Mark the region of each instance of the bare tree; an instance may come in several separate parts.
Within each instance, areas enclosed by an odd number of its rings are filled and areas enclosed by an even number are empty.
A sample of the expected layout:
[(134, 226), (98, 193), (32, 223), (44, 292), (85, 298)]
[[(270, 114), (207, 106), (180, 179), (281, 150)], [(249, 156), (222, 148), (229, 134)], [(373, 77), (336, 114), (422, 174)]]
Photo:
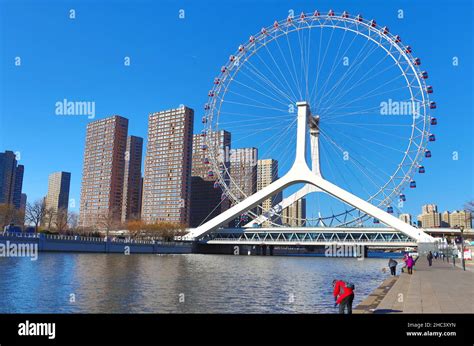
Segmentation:
[(79, 218), (77, 213), (73, 212), (71, 212), (70, 211), (68, 220), (69, 224), (69, 229), (74, 230), (76, 230), (78, 227)]
[(58, 232), (61, 233), (67, 230), (69, 218), (68, 210), (64, 208), (60, 208), (56, 214), (55, 221), (54, 223)]
[(31, 203), (27, 203), (26, 207), (25, 216), (26, 221), (30, 224), (34, 224), (36, 233), (38, 232), (39, 226), (45, 214), (45, 203), (43, 199), (42, 199), (35, 201), (32, 205)]
[(41, 224), (46, 227), (47, 227), (48, 230), (51, 230), (51, 228), (54, 224), (56, 213), (56, 212), (55, 208), (51, 207), (47, 208), (45, 207), (43, 219), (42, 218)]
[(115, 211), (117, 210), (111, 209), (109, 210), (104, 212), (98, 215), (97, 226), (100, 230), (102, 230), (106, 231), (106, 235), (107, 239), (110, 231), (118, 230), (120, 228), (121, 224), (120, 218), (120, 214)]

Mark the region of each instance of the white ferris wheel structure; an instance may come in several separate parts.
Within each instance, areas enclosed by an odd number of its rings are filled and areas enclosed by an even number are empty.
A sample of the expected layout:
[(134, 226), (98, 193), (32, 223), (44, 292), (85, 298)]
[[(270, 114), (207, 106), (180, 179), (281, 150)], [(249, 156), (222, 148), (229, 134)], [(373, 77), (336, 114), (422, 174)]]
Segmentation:
[[(438, 123), (433, 114), (436, 104), (428, 98), (434, 89), (426, 83), (429, 74), (420, 68), (421, 60), (413, 55), (412, 48), (402, 42), (400, 36), (392, 34), (387, 27), (381, 27), (375, 21), (330, 10), (326, 15), (317, 11), (289, 17), (261, 30), (242, 44), (221, 69), (210, 90), (202, 119), (205, 144), (203, 148), (209, 168), (209, 174), (217, 178), (216, 187), (222, 189), (222, 197), (233, 201), (233, 206), (219, 215), (190, 230), (187, 239), (197, 239), (243, 215), (249, 215), (242, 227), (257, 227), (264, 223), (280, 228), (283, 210), (302, 198), (311, 199), (306, 217), (294, 221), (307, 226), (320, 227), (355, 227), (367, 222), (385, 224), (418, 241), (433, 241), (429, 235), (394, 216), (393, 212), (406, 200), (405, 188), (416, 188), (415, 175), (426, 173), (421, 161), (432, 156), (426, 145), (436, 139), (430, 128)], [(231, 167), (222, 164), (223, 159), (221, 150), (209, 134), (228, 129), (232, 134), (232, 144), (258, 147), (260, 158), (277, 158), (281, 174), (270, 184), (250, 194), (239, 187)], [(270, 210), (262, 210), (262, 201), (274, 198), (288, 188), (290, 193), (274, 203)], [(387, 108), (385, 114), (381, 109), (382, 104)]]

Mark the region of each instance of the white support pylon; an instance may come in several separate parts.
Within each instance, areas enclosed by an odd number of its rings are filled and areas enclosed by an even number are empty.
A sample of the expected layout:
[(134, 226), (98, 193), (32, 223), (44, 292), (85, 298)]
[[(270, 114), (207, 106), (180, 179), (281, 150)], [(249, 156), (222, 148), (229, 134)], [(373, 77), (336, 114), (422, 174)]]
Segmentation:
[[(306, 160), (306, 145), (307, 125), (310, 114), (309, 106), (307, 102), (298, 102), (297, 136), (296, 155), (293, 165), (289, 171), (285, 175), (266, 187), (258, 191), (219, 215), (196, 228), (191, 230), (184, 238), (186, 240), (194, 240), (199, 238), (227, 223), (243, 213), (255, 207), (261, 202), (283, 190), (287, 187), (299, 183), (307, 183), (353, 207), (354, 207), (375, 218), (387, 225), (420, 242), (434, 242), (433, 238), (421, 230), (410, 225), (389, 214), (368, 202), (348, 192), (324, 179), (320, 173), (319, 168), (319, 149), (317, 158), (318, 168), (317, 173), (310, 169)], [(310, 125), (310, 130), (314, 123)], [(317, 143), (316, 149), (320, 144)], [(312, 121), (316, 119), (309, 119)]]
[[(279, 203), (246, 224), (242, 227), (254, 227), (254, 225), (260, 225), (264, 222), (272, 218), (275, 214), (279, 214), (286, 208), (290, 206), (297, 201), (303, 198), (308, 194), (322, 191), (315, 186), (310, 184), (305, 184), (302, 188), (284, 199)], [(319, 153), (319, 116), (314, 116), (308, 115), (308, 122), (310, 130), (311, 161), (312, 172), (317, 175), (322, 177), (320, 166)]]

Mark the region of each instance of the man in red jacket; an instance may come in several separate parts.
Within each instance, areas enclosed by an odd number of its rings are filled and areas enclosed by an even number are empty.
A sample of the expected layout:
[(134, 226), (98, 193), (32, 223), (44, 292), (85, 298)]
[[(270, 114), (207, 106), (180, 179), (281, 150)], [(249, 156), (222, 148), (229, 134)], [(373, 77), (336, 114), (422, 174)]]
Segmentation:
[(344, 281), (340, 280), (333, 280), (333, 285), (334, 289), (333, 293), (335, 300), (335, 306), (339, 305), (339, 313), (344, 314), (347, 308), (347, 314), (352, 314), (352, 304), (354, 297), (354, 293), (353, 286), (349, 287)]

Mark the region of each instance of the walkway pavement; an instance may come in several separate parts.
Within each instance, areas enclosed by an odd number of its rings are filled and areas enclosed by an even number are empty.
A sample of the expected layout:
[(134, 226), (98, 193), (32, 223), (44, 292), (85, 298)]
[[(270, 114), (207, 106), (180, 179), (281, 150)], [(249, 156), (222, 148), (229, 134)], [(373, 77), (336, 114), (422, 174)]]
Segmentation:
[[(392, 279), (394, 282), (389, 289), (382, 289), (392, 282), (385, 281), (379, 288), (379, 297), (370, 301), (370, 296), (359, 305), (353, 312), (358, 313), (474, 313), (474, 272), (460, 269), (460, 261), (456, 261), (456, 267), (441, 260), (433, 260), (433, 266), (429, 268), (426, 258), (422, 257), (417, 262), (412, 276), (406, 273), (401, 274), (396, 281)], [(375, 307), (373, 303), (376, 299), (381, 302)]]

